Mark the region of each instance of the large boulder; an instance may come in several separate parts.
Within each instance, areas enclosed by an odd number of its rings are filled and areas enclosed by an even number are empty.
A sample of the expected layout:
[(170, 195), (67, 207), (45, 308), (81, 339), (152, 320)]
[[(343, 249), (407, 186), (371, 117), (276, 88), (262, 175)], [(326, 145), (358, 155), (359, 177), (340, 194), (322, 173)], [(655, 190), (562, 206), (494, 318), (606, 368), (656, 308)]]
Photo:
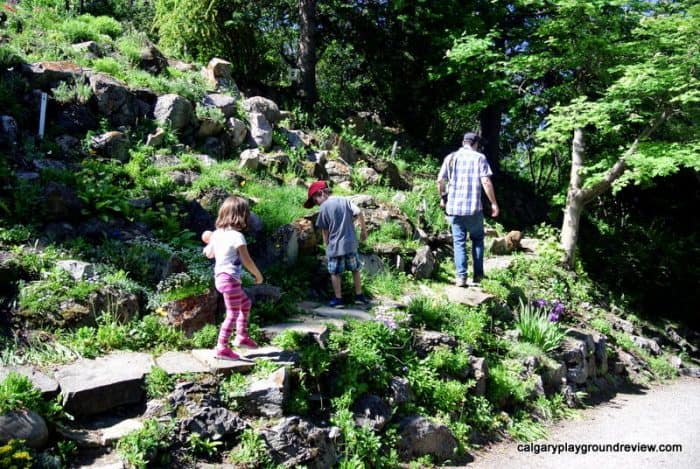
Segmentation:
[(154, 111), (155, 120), (161, 124), (169, 124), (172, 129), (179, 130), (186, 128), (192, 123), (194, 117), (193, 108), (190, 102), (185, 98), (176, 94), (168, 94), (158, 97)]
[(348, 182), (351, 180), (351, 167), (347, 163), (343, 161), (338, 159), (328, 161), (325, 165), (325, 169), (328, 175), (328, 178), (332, 181), (339, 184), (339, 183)]
[(422, 416), (410, 416), (404, 418), (399, 424), (399, 440), (397, 444), (398, 453), (402, 460), (409, 460), (424, 456), (431, 456), (435, 461), (440, 462), (453, 458), (458, 446), (457, 441), (453, 434), (447, 426), (433, 422)]
[(192, 296), (169, 302), (162, 305), (167, 323), (180, 328), (189, 336), (206, 325), (214, 322), (217, 306), (218, 294), (215, 289), (211, 289), (200, 295)]
[(427, 356), (432, 351), (439, 347), (446, 347), (453, 351), (457, 346), (457, 341), (454, 336), (442, 332), (426, 330), (417, 330), (414, 332), (413, 343), (413, 347), (418, 357), (423, 358)]
[(382, 430), (388, 422), (391, 417), (391, 410), (387, 404), (379, 397), (375, 395), (363, 395), (353, 404), (352, 409), (355, 423), (360, 426), (364, 426), (370, 428), (373, 432), (378, 432)]
[(129, 151), (130, 143), (128, 137), (125, 133), (118, 131), (110, 131), (103, 134), (92, 137), (90, 144), (91, 149), (100, 156), (118, 160), (123, 163), (128, 162), (129, 156)]
[(45, 61), (22, 65), (22, 72), (32, 88), (46, 90), (57, 87), (60, 83), (65, 81), (72, 82), (83, 74), (83, 70), (78, 64), (68, 61)]
[(218, 90), (226, 90), (238, 96), (238, 89), (232, 77), (233, 65), (229, 62), (225, 60), (217, 58), (212, 58), (207, 65), (202, 71), (202, 75), (212, 88)]
[(134, 124), (138, 115), (138, 110), (135, 96), (124, 83), (107, 74), (99, 73), (92, 73), (89, 78), (90, 85), (97, 102), (98, 111), (102, 115), (106, 116), (111, 123), (117, 126)]
[(425, 245), (420, 247), (417, 251), (415, 256), (412, 261), (411, 271), (416, 279), (426, 279), (431, 277), (435, 266), (435, 259), (429, 246)]
[(293, 416), (285, 418), (271, 428), (261, 428), (260, 432), (270, 449), (271, 455), (275, 463), (287, 467), (305, 467), (309, 469), (324, 469), (335, 466), (338, 456), (334, 442), (339, 433), (338, 428), (321, 428), (316, 426), (311, 422), (300, 417)]
[(250, 135), (256, 145), (260, 148), (265, 149), (269, 149), (272, 144), (272, 139), (273, 131), (271, 123), (266, 118), (264, 114), (255, 112), (251, 112), (248, 116), (250, 124)]
[(259, 96), (255, 96), (244, 100), (243, 106), (248, 115), (255, 114), (262, 114), (269, 123), (273, 125), (279, 121), (281, 116), (280, 113), (279, 108), (276, 103), (269, 99)]
[(248, 130), (244, 121), (235, 117), (230, 117), (227, 121), (226, 128), (227, 132), (230, 136), (232, 145), (236, 147), (241, 145), (245, 141)]
[(49, 434), (47, 425), (43, 418), (36, 413), (30, 410), (15, 410), (0, 416), (0, 443), (5, 443), (12, 439), (17, 439), (24, 440), (29, 447), (36, 448), (43, 448), (47, 443)]
[(269, 418), (278, 418), (283, 416), (284, 408), (289, 397), (290, 380), (289, 371), (283, 367), (273, 373), (265, 379), (256, 381), (250, 384), (241, 398), (242, 406), (245, 411), (248, 415), (261, 416)]
[(138, 64), (137, 64), (139, 68), (153, 74), (159, 74), (165, 70), (168, 66), (168, 62), (165, 57), (155, 45), (148, 41), (141, 50), (140, 52)]
[(202, 103), (204, 106), (217, 108), (222, 112), (225, 118), (230, 118), (236, 115), (238, 98), (225, 94), (211, 93), (213, 94), (208, 94), (202, 99)]

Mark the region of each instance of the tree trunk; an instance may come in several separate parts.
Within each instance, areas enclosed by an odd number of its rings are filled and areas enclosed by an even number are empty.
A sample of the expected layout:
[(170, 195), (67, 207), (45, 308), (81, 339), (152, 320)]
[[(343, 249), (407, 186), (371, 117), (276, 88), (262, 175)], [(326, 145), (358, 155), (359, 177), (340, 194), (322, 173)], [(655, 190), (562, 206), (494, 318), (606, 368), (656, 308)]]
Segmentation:
[(575, 129), (572, 144), (572, 158), (569, 187), (567, 194), (567, 200), (564, 212), (564, 218), (562, 226), (560, 243), (564, 251), (563, 261), (571, 267), (574, 261), (577, 242), (580, 219), (584, 206), (584, 201), (581, 189), (582, 180), (581, 171), (583, 169), (584, 155), (584, 150), (583, 131), (580, 129)]
[(301, 79), (301, 88), (303, 104), (306, 110), (311, 110), (317, 99), (316, 78), (316, 45), (315, 41), (316, 19), (316, 0), (299, 0), (300, 31), (299, 46), (299, 56), (298, 63)]
[(480, 116), (480, 123), (483, 151), (494, 174), (497, 175), (500, 171), (500, 137), (502, 117), (502, 105), (498, 103), (491, 104), (481, 111)]

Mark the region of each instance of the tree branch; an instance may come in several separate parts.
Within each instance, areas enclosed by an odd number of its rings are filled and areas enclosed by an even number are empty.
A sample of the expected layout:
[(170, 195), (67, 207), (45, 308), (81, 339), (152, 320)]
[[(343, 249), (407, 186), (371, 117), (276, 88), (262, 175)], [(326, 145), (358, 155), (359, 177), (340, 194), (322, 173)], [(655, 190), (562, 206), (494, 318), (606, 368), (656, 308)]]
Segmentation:
[(640, 142), (648, 137), (669, 118), (672, 112), (671, 106), (667, 106), (662, 112), (635, 140), (627, 150), (606, 173), (602, 180), (590, 187), (582, 190), (581, 195), (585, 204), (590, 202), (603, 193), (611, 188), (614, 181), (618, 179), (628, 168), (626, 161), (627, 158), (636, 152)]

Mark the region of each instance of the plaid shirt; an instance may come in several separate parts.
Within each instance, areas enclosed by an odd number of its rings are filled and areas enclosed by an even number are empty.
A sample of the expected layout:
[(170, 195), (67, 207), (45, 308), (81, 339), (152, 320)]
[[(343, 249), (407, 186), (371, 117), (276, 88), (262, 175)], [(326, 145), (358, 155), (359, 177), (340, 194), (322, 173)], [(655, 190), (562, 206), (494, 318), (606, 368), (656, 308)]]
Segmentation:
[(472, 215), (483, 211), (481, 196), (481, 178), (491, 176), (492, 172), (484, 155), (468, 148), (462, 147), (457, 151), (447, 156), (442, 165), (438, 175), (438, 181), (448, 181), (448, 199), (446, 207), (446, 213), (453, 216)]

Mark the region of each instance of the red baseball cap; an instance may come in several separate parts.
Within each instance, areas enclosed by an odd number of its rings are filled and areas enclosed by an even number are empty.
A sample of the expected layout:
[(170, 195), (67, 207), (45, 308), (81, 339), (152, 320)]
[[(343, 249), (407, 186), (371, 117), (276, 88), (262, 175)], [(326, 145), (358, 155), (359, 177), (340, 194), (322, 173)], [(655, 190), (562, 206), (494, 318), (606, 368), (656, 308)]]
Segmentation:
[(313, 182), (309, 187), (308, 192), (308, 197), (304, 205), (305, 208), (312, 208), (315, 204), (313, 197), (316, 193), (320, 191), (328, 188), (327, 183), (322, 180)]

